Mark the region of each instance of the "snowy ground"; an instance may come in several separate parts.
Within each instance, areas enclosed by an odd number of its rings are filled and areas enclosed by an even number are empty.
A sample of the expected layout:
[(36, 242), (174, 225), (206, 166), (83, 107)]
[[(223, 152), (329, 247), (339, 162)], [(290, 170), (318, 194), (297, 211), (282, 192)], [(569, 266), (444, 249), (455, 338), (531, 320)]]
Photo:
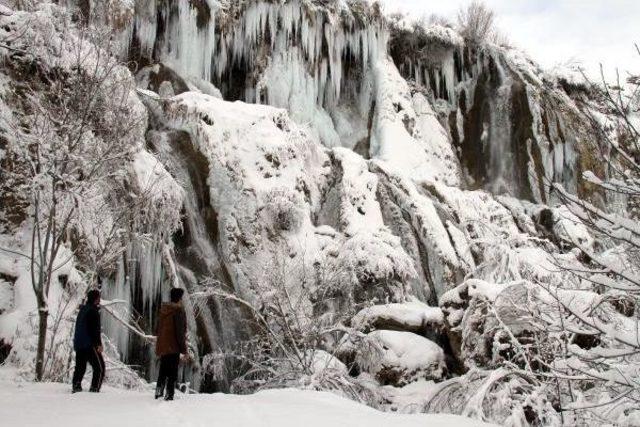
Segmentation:
[(282, 427), (295, 426), (314, 427), (361, 426), (371, 427), (392, 425), (396, 427), (422, 426), (439, 427), (460, 426), (465, 427), (490, 425), (453, 415), (404, 415), (383, 413), (327, 393), (291, 390), (279, 390), (263, 392), (249, 396), (225, 395), (181, 395), (173, 402), (155, 401), (150, 393), (133, 392), (106, 388), (99, 394), (86, 393), (70, 394), (70, 386), (63, 384), (48, 384), (18, 383), (0, 379), (0, 419), (3, 426), (110, 426), (207, 426), (244, 427), (267, 426)]

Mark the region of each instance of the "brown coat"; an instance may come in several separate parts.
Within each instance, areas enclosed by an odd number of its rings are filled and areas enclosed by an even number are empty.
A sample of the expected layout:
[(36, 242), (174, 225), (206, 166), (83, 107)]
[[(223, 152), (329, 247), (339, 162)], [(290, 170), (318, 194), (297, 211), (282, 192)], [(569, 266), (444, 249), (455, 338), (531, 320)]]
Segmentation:
[(172, 303), (163, 303), (160, 309), (157, 327), (156, 355), (160, 357), (169, 354), (187, 353), (186, 338), (186, 317), (184, 309), (180, 304)]

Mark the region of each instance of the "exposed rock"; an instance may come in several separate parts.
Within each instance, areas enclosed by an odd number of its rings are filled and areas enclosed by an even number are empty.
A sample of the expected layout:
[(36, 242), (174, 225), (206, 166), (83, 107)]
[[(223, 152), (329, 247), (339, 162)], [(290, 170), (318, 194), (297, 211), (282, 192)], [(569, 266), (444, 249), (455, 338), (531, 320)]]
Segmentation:
[(17, 278), (0, 272), (0, 315), (13, 309), (14, 307), (14, 301), (15, 297), (14, 292), (14, 285)]
[(8, 357), (11, 352), (12, 348), (12, 346), (3, 339), (0, 338), (0, 364), (3, 364)]
[(157, 64), (144, 67), (136, 74), (136, 80), (138, 87), (154, 91), (163, 97), (171, 97), (186, 92), (190, 90), (186, 81), (171, 68), (162, 63)]

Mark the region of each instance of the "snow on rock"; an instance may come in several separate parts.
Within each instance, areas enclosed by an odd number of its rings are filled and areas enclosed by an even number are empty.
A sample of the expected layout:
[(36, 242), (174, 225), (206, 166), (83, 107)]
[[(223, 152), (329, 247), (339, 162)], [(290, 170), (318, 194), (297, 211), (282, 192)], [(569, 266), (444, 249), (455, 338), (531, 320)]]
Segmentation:
[(163, 97), (170, 97), (190, 90), (188, 82), (169, 67), (163, 64), (157, 64), (144, 67), (137, 72), (136, 77), (136, 82), (139, 89), (150, 90), (158, 94)]
[(407, 83), (400, 75), (392, 61), (388, 59), (379, 61), (375, 68), (376, 96), (376, 111), (373, 123), (370, 151), (371, 157), (385, 161), (392, 168), (403, 173), (408, 177), (418, 180), (426, 180), (443, 183), (454, 186), (460, 184), (461, 174), (458, 161), (446, 132), (438, 121), (430, 104), (423, 95), (417, 94), (412, 97)]
[(517, 237), (520, 233), (511, 213), (487, 192), (481, 191), (466, 191), (459, 188), (441, 185), (434, 185), (432, 188), (436, 191), (436, 195), (451, 212), (453, 217), (457, 218), (460, 225), (472, 236), (486, 236), (494, 232), (492, 229), (499, 230), (503, 237)]
[(581, 247), (590, 249), (594, 243), (594, 239), (589, 231), (583, 222), (565, 206), (562, 206), (553, 210), (553, 215), (554, 221), (553, 230), (558, 239), (566, 243), (571, 246), (577, 244)]
[(163, 103), (164, 115), (170, 126), (189, 132), (195, 145), (211, 162), (211, 182), (217, 182), (210, 189), (215, 206), (222, 212), (232, 207), (234, 202), (230, 189), (256, 189), (256, 195), (265, 196), (270, 190), (288, 188), (292, 191), (302, 193), (303, 198), (311, 203), (318, 203), (320, 187), (324, 183), (323, 175), (328, 172), (325, 166), (327, 156), (319, 147), (313, 144), (305, 130), (291, 122), (286, 111), (271, 107), (228, 102), (203, 94), (188, 92)]
[(504, 57), (511, 68), (520, 74), (529, 81), (538, 86), (542, 86), (544, 73), (542, 68), (532, 59), (526, 51), (516, 47), (509, 47), (499, 52), (504, 55)]
[[(222, 221), (219, 227), (222, 250), (231, 262), (230, 268), (238, 269), (238, 280), (247, 286), (264, 274), (258, 269), (269, 265), (273, 257), (285, 252), (289, 255), (291, 266), (305, 264), (310, 272), (318, 259), (350, 276), (350, 282), (342, 286), (347, 289), (360, 283), (366, 293), (377, 285), (389, 286), (389, 296), (396, 300), (404, 296), (403, 283), (406, 278), (416, 276), (412, 263), (397, 238), (384, 225), (376, 198), (377, 176), (369, 171), (367, 163), (352, 151), (338, 147), (329, 151), (315, 142), (306, 129), (293, 122), (286, 111), (268, 106), (232, 103), (198, 93), (188, 92), (160, 102), (154, 109), (168, 126), (188, 132), (192, 143), (209, 161), (209, 188), (212, 204)], [(338, 234), (316, 233), (316, 224), (322, 229), (332, 227)]]
[(411, 332), (423, 335), (430, 330), (437, 330), (442, 327), (443, 319), (443, 314), (440, 308), (435, 307), (431, 307), (417, 300), (410, 301), (412, 302), (390, 304), (374, 306), (363, 309), (352, 318), (352, 326), (357, 329), (366, 332), (373, 330), (393, 330)]
[(330, 373), (341, 375), (348, 375), (348, 368), (338, 359), (334, 356), (323, 350), (316, 350), (307, 356), (311, 358), (311, 370), (316, 375), (323, 375)]
[(373, 374), (380, 384), (387, 385), (402, 386), (421, 379), (433, 380), (441, 379), (445, 373), (444, 352), (439, 346), (424, 337), (408, 332), (380, 330), (369, 333), (364, 340), (364, 345), (357, 351), (356, 362), (363, 371)]
[[(414, 182), (408, 179), (405, 175), (395, 172), (386, 162), (375, 160), (371, 162), (371, 169), (378, 174), (386, 198), (385, 203), (385, 209), (394, 209), (389, 211), (387, 221), (394, 224), (402, 223), (411, 230), (409, 235), (402, 235), (407, 247), (411, 244), (414, 248), (411, 252), (418, 271), (422, 270), (423, 286), (422, 292), (425, 300), (438, 298), (451, 287), (465, 269), (450, 239), (446, 228), (441, 219), (434, 199), (422, 193)], [(426, 261), (422, 256), (426, 252)]]
[(541, 280), (547, 280), (557, 273), (550, 243), (537, 238), (538, 233), (532, 217), (544, 207), (536, 208), (532, 205), (526, 209), (521, 205), (503, 198), (498, 201), (488, 193), (481, 191), (467, 191), (456, 188), (436, 185), (428, 188), (441, 202), (439, 206), (451, 217), (456, 219), (456, 232), (452, 234), (454, 242), (462, 241), (460, 233), (465, 235), (467, 244), (457, 245), (458, 252), (470, 262), (472, 257), (475, 261), (472, 265), (487, 263), (492, 267), (484, 270), (475, 276), (496, 284), (534, 277)]
[[(151, 107), (166, 126), (176, 131), (185, 132), (188, 137), (168, 141), (174, 145), (187, 144), (206, 159), (208, 166), (204, 191), (208, 191), (212, 207), (220, 220), (218, 231), (220, 238), (219, 247), (227, 268), (236, 272), (234, 285), (239, 289), (246, 289), (265, 273), (273, 259), (286, 253), (289, 257), (290, 268), (312, 269), (313, 257), (304, 255), (318, 252), (311, 212), (319, 203), (330, 169), (327, 155), (320, 146), (314, 143), (306, 130), (292, 122), (286, 111), (266, 106), (227, 102), (201, 93), (187, 92)], [(166, 134), (171, 139), (173, 134)]]
[(132, 164), (132, 168), (137, 181), (140, 194), (150, 197), (159, 212), (168, 219), (172, 218), (176, 219), (180, 217), (184, 196), (184, 191), (155, 156), (146, 150), (140, 150), (134, 157)]
[(496, 196), (497, 201), (510, 211), (513, 218), (519, 229), (528, 234), (535, 235), (538, 233), (535, 223), (540, 221), (534, 221), (534, 217), (539, 213), (539, 206), (526, 201), (517, 199), (511, 196), (505, 195)]
[(480, 297), (485, 298), (490, 301), (495, 301), (498, 295), (505, 289), (506, 285), (492, 284), (482, 280), (476, 279), (471, 279), (467, 281), (461, 286), (466, 285), (468, 289), (468, 293), (470, 297), (475, 298)]
[(384, 226), (380, 206), (376, 198), (376, 191), (378, 184), (378, 177), (369, 171), (367, 162), (360, 156), (349, 150), (342, 148), (333, 149), (333, 154), (342, 171), (340, 204), (341, 222), (341, 227), (347, 235), (354, 235), (361, 230), (376, 230)]

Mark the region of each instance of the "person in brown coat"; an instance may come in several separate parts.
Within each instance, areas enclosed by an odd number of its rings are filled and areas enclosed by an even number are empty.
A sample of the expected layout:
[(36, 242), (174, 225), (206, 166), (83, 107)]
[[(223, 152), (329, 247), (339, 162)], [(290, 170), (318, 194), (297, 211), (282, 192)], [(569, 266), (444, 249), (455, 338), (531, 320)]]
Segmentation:
[(187, 332), (186, 315), (183, 307), (182, 300), (184, 290), (177, 288), (173, 288), (170, 292), (170, 302), (162, 304), (159, 313), (159, 318), (157, 328), (156, 354), (160, 359), (160, 366), (156, 389), (155, 398), (157, 399), (163, 396), (166, 387), (166, 391), (165, 400), (173, 400), (178, 373), (178, 369), (180, 360), (180, 354), (187, 355), (186, 332)]

